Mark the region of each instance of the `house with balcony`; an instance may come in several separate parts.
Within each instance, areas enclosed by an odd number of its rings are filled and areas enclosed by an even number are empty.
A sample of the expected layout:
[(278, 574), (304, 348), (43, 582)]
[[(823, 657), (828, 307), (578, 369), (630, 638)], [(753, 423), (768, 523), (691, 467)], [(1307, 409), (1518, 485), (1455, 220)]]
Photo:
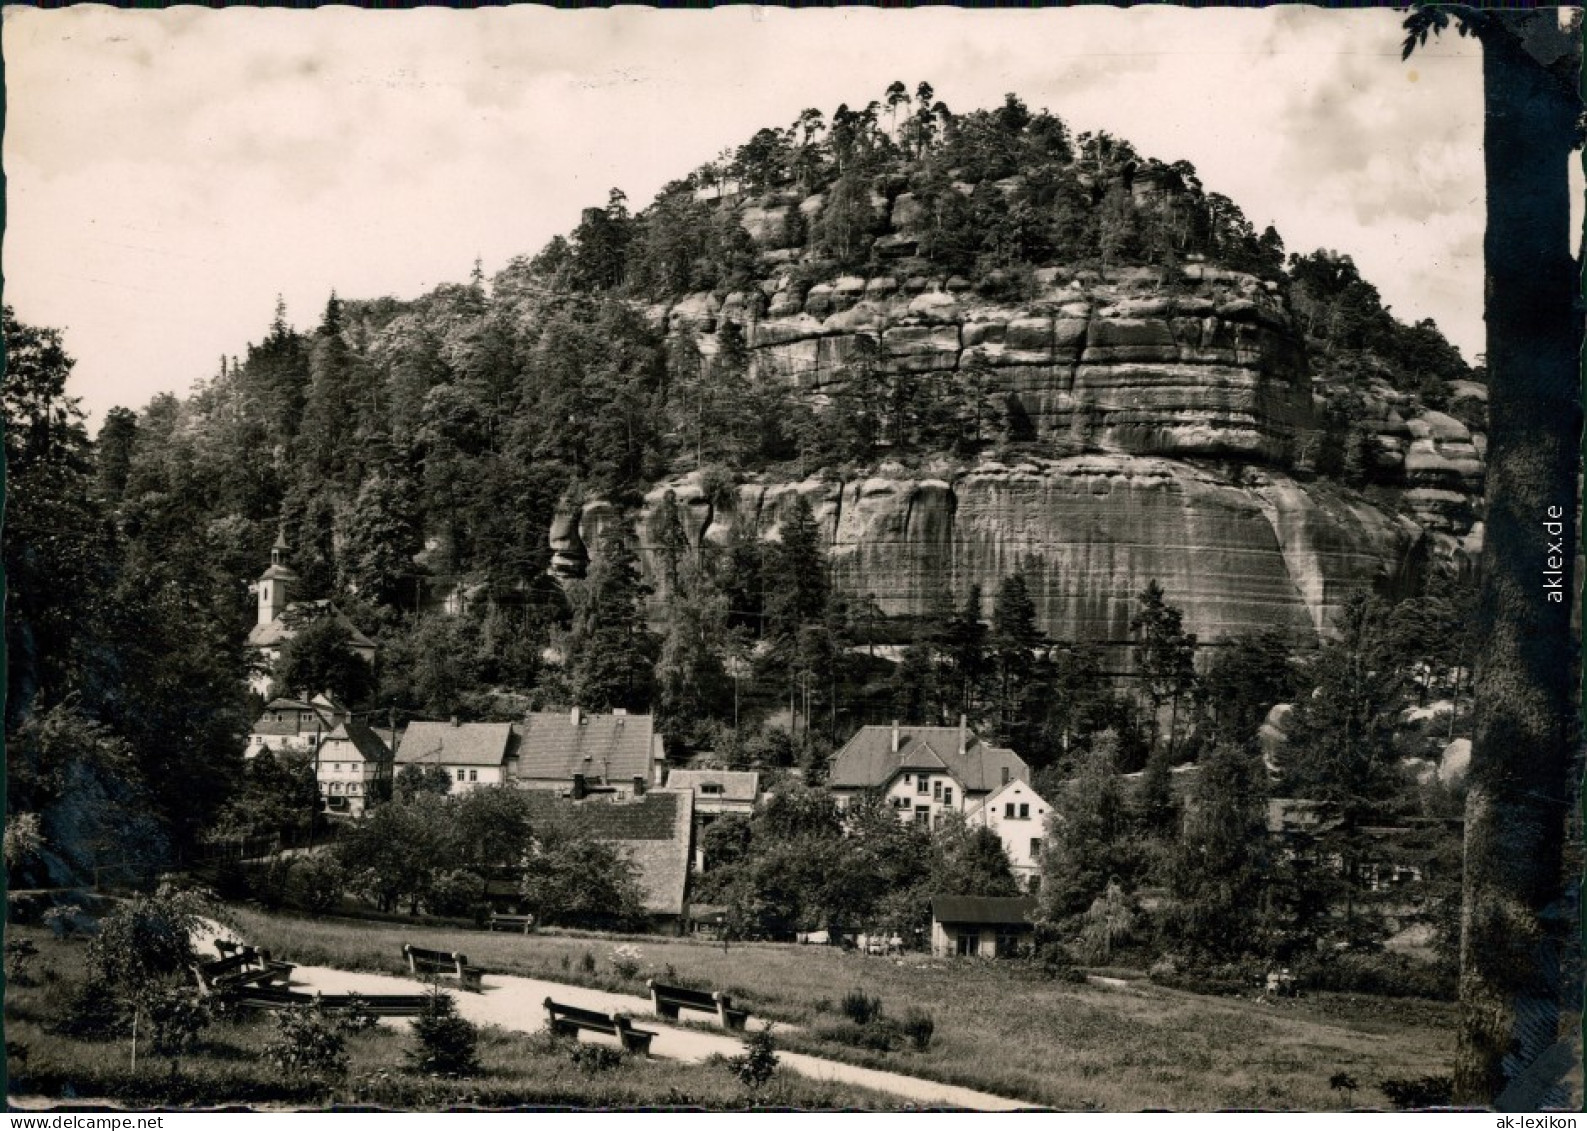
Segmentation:
[(376, 732), (357, 720), (349, 720), (336, 726), (321, 742), (316, 760), (316, 775), (321, 796), (328, 812), (350, 816), (362, 816), (374, 805), (389, 797), (393, 774), (393, 757), (389, 748)]
[(958, 727), (865, 725), (834, 755), (827, 785), (841, 809), (867, 793), (879, 792), (902, 820), (934, 825), (945, 812), (966, 813), (980, 806), (993, 793), (1014, 781), (1029, 782), (1030, 768), (1014, 751), (985, 743), (968, 726), (962, 715)]

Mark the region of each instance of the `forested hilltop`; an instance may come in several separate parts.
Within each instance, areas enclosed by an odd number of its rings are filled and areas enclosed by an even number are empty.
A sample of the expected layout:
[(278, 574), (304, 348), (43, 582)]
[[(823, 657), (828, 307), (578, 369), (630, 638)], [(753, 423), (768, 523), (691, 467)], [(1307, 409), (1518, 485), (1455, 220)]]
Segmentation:
[[(1400, 602), (1394, 661), (1428, 685), (1460, 663), (1436, 642), (1452, 623), (1481, 487), (1485, 386), (1434, 325), (1398, 322), (1345, 255), (1292, 253), (1179, 161), (1169, 165), (1010, 97), (997, 109), (954, 114), (929, 87), (895, 84), (863, 109), (807, 110), (667, 186), (641, 209), (617, 190), (539, 252), (412, 300), (329, 298), (315, 328), (295, 329), (284, 312), (189, 396), (111, 412), (92, 443), (63, 387), (69, 364), (58, 335), (6, 321), (8, 705), (12, 813), (44, 813), (60, 838), (74, 821), (149, 821), (139, 853), (195, 839), (233, 792), (250, 705), (243, 696), (254, 579), (284, 531), (300, 599), (331, 598), (380, 648), (373, 670), (339, 662), (333, 623), (283, 655), (282, 688), (324, 687), (383, 717), (511, 717), (529, 704), (656, 709), (678, 748), (819, 771), (824, 752), (860, 722), (968, 716), (1040, 767), (1068, 773), (1089, 734), (1114, 731), (1123, 768), (1139, 768), (1173, 708), (1172, 756), (1195, 756), (1199, 733), (1248, 740), (1268, 706), (1297, 690), (1286, 655), (1311, 652), (1338, 625), (1378, 647), (1391, 613), (1351, 598), (1371, 591)], [(1197, 640), (1224, 643), (1223, 701), (1191, 694)], [(1104, 651), (1151, 629), (1157, 651), (1130, 659), (1144, 692), (1124, 695)], [(90, 788), (104, 812), (64, 801)], [(793, 730), (759, 728), (777, 710)]]

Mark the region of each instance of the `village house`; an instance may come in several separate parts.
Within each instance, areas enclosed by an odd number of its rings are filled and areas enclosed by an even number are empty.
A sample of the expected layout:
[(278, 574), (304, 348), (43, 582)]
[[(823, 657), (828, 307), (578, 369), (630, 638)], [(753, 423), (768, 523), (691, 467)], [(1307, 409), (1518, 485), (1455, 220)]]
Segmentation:
[(967, 819), (972, 824), (990, 829), (998, 836), (1009, 859), (1013, 874), (1027, 890), (1035, 891), (1040, 881), (1040, 857), (1050, 806), (1025, 780), (1013, 779), (967, 810)]
[[(640, 789), (620, 797), (613, 793), (596, 793), (576, 798), (541, 789), (529, 789), (531, 826), (541, 827), (565, 821), (598, 842), (612, 846), (632, 862), (650, 932), (675, 935), (685, 933), (689, 920), (688, 886), (693, 838), (693, 793), (686, 791)], [(487, 896), (503, 910), (532, 910), (521, 906), (516, 883), (487, 888)]]
[(932, 954), (941, 957), (953, 956), (998, 958), (1017, 957), (1033, 943), (1035, 900), (1028, 897), (935, 896), (931, 900), (932, 917), (931, 940)]
[(751, 816), (759, 798), (759, 773), (750, 771), (708, 770), (679, 770), (669, 771), (665, 788), (676, 791), (686, 791), (693, 794), (695, 857), (694, 866), (698, 872), (706, 868), (702, 836), (704, 829), (724, 815)]
[(564, 792), (611, 788), (625, 795), (644, 788), (661, 786), (665, 770), (664, 746), (651, 715), (632, 715), (620, 709), (607, 714), (594, 714), (575, 707), (565, 712), (532, 712), (512, 728), (516, 737), (515, 782), (522, 789)]
[(320, 744), (316, 761), (316, 775), (328, 812), (360, 817), (373, 806), (388, 797), (393, 775), (393, 759), (389, 746), (370, 728), (355, 719), (337, 725)]
[(275, 667), (284, 645), (304, 622), (326, 616), (335, 618), (347, 634), (349, 648), (367, 662), (374, 663), (376, 644), (356, 628), (346, 616), (328, 600), (294, 601), (289, 600), (290, 586), (301, 578), (286, 562), (288, 547), (283, 533), (279, 533), (271, 552), (271, 564), (252, 587), (257, 596), (257, 621), (247, 637), (247, 645), (259, 654), (259, 663), (249, 681), (250, 688), (262, 697), (269, 694)]
[(965, 813), (983, 803), (989, 795), (1014, 781), (1029, 782), (1029, 766), (1010, 749), (989, 746), (973, 733), (962, 715), (958, 727), (864, 725), (834, 756), (827, 785), (841, 809), (869, 792), (880, 791), (902, 820), (934, 825), (945, 812)]
[(445, 770), (452, 782), (452, 792), (458, 793), (484, 786), (502, 784), (510, 779), (509, 759), (514, 750), (515, 740), (513, 725), (505, 723), (460, 723), (455, 718), (449, 722), (411, 722), (403, 733), (396, 753), (395, 764), (397, 773), (408, 766), (428, 767), (437, 766)]
[(305, 696), (275, 698), (269, 702), (251, 727), (244, 753), (245, 759), (251, 759), (265, 749), (277, 754), (312, 755), (321, 740), (349, 717), (346, 709), (325, 693), (309, 698)]

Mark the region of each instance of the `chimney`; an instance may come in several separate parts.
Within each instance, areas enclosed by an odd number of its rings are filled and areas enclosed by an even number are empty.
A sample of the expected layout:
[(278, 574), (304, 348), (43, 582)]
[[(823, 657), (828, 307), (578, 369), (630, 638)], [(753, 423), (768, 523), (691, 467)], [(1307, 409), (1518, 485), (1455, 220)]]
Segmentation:
[(579, 706), (574, 706), (571, 711), (570, 717), (572, 726), (577, 727), (581, 725), (581, 712)]
[(633, 782), (634, 794), (637, 798), (645, 795), (647, 787), (646, 778), (642, 775), (634, 775), (632, 780)]
[(964, 756), (967, 752), (967, 717), (964, 713), (959, 716), (959, 745), (958, 752), (960, 756)]
[(581, 773), (575, 773), (573, 776), (573, 783), (570, 797), (574, 800), (581, 800), (587, 795), (588, 791), (586, 783), (585, 775)]
[(891, 736), (891, 753), (897, 754), (900, 748), (900, 741), (899, 724), (896, 719), (892, 721)]

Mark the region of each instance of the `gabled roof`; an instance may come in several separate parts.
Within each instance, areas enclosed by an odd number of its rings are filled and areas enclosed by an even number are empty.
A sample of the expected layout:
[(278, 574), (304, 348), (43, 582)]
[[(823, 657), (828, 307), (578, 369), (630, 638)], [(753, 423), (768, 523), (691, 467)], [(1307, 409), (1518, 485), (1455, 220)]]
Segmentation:
[[(351, 720), (337, 726), (329, 735), (321, 746), (321, 759), (333, 759), (338, 756), (348, 758), (355, 753), (364, 761), (379, 762), (390, 760), (391, 755), (385, 743), (368, 726), (355, 720)], [(344, 744), (351, 747), (350, 752), (330, 748), (334, 744)]]
[(513, 729), (511, 724), (426, 722), (414, 722), (409, 724), (400, 741), (396, 756), (397, 764), (499, 766), (505, 762)]
[(1011, 793), (1021, 786), (1027, 796), (1051, 809), (1051, 804), (1037, 793), (1030, 783), (1014, 778), (1006, 785), (998, 787), (979, 804), (989, 808), (998, 804), (1005, 793)]
[(750, 771), (704, 770), (679, 770), (669, 771), (665, 787), (670, 790), (688, 790), (700, 795), (702, 785), (714, 784), (721, 787), (721, 792), (709, 795), (720, 800), (754, 802), (759, 794), (759, 773)]
[(1029, 780), (1029, 766), (1011, 750), (985, 744), (971, 731), (966, 732), (966, 753), (959, 754), (960, 728), (900, 726), (898, 751), (892, 751), (892, 726), (867, 725), (861, 728), (834, 757), (828, 785), (837, 788), (875, 788), (885, 786), (896, 774), (908, 770), (935, 770), (941, 767), (953, 775), (967, 792), (983, 792), (1002, 787), (1002, 769), (1008, 769), (1010, 779)]
[(973, 925), (1006, 925), (1029, 924), (1036, 907), (1036, 900), (1029, 897), (934, 896), (931, 901), (932, 917), (936, 922)]
[(571, 781), (575, 773), (614, 782), (640, 777), (650, 780), (654, 729), (651, 715), (580, 714), (576, 723), (572, 712), (533, 712), (513, 727), (519, 736), (518, 777), (522, 779)]
[(653, 914), (682, 915), (685, 911), (693, 814), (693, 795), (688, 791), (653, 790), (637, 798), (617, 800), (607, 795), (596, 795), (575, 801), (550, 792), (527, 790), (531, 827), (537, 821), (563, 820), (595, 839), (624, 851), (635, 864), (646, 910)]
[(348, 634), (350, 646), (356, 649), (376, 649), (376, 643), (361, 632), (341, 610), (325, 599), (304, 602), (291, 602), (280, 616), (266, 624), (257, 624), (249, 631), (247, 645), (257, 648), (277, 647), (294, 634), (301, 621), (329, 613)]

